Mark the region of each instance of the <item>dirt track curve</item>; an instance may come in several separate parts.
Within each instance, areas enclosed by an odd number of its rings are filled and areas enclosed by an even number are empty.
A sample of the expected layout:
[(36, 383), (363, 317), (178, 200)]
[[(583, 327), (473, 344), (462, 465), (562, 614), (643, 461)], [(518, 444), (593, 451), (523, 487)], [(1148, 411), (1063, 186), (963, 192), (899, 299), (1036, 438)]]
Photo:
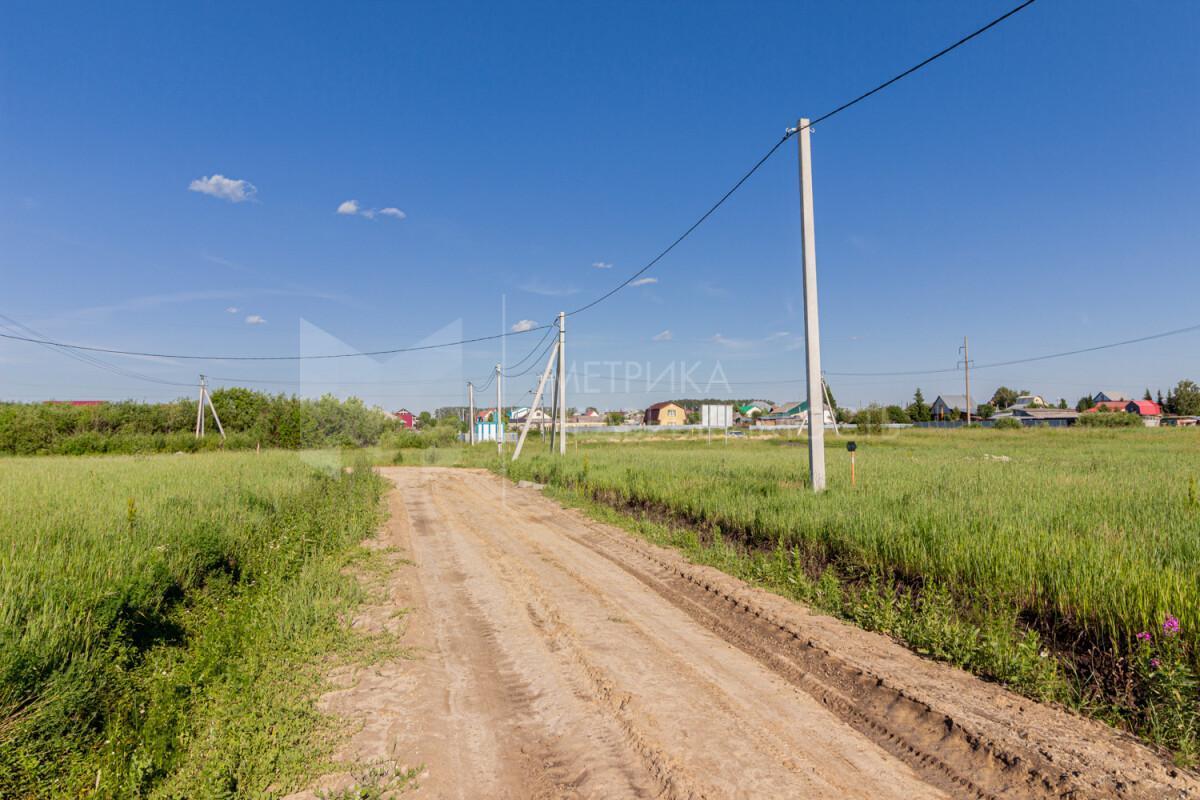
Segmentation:
[(322, 699), (325, 707), (363, 722), (343, 757), (425, 766), (412, 796), (444, 798), (962, 798), (1200, 798), (1200, 785), (1136, 742), (1099, 724), (1029, 701), (949, 667), (925, 661), (889, 640), (822, 616), (559, 506), (532, 489), (521, 489), (485, 472), (432, 468), (388, 468), (382, 472), (396, 484), (380, 544), (395, 548), (413, 564), (399, 564), (390, 580), (392, 604), (369, 610), (360, 624), (390, 625), (397, 608), (409, 609), (403, 636), (419, 657), (380, 664), (342, 675), (343, 687)]

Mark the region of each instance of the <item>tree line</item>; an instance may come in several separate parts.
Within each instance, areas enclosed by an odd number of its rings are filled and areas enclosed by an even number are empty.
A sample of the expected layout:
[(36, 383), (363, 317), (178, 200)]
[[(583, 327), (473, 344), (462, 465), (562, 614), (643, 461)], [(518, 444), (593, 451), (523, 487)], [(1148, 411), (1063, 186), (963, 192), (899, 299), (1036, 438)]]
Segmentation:
[(0, 453), (25, 455), (44, 454), (124, 453), (193, 451), (203, 449), (268, 447), (294, 449), (377, 444), (383, 434), (402, 426), (384, 411), (368, 407), (358, 398), (341, 399), (328, 395), (315, 400), (280, 394), (271, 395), (239, 387), (215, 389), (210, 395), (228, 437), (223, 443), (209, 415), (205, 439), (195, 439), (196, 400), (183, 398), (167, 403), (114, 402), (84, 407), (58, 403), (0, 403)]

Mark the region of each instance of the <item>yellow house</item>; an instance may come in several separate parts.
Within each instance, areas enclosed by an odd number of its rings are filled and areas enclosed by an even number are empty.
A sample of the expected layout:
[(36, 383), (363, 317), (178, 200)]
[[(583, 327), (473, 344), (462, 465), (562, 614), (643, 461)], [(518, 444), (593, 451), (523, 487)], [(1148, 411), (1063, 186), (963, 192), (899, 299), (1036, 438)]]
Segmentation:
[(673, 426), (686, 424), (687, 410), (672, 402), (668, 401), (654, 404), (647, 408), (644, 419), (644, 424), (651, 425)]

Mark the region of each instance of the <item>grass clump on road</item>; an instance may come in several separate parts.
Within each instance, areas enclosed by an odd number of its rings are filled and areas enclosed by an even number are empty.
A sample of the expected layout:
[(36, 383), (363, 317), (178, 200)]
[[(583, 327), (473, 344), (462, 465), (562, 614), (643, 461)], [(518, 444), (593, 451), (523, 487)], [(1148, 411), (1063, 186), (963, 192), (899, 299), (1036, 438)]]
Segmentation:
[(366, 557), (356, 545), (370, 534), (380, 517), (381, 480), (369, 471), (316, 470), (294, 455), (275, 453), (70, 459), (12, 459), (0, 461), (0, 778), (0, 797), (126, 797), (269, 796), (297, 786), (322, 765), (335, 725), (316, 711), (312, 703), (330, 658), (365, 655), (381, 645), (339, 624), (364, 591), (344, 570), (350, 560)]

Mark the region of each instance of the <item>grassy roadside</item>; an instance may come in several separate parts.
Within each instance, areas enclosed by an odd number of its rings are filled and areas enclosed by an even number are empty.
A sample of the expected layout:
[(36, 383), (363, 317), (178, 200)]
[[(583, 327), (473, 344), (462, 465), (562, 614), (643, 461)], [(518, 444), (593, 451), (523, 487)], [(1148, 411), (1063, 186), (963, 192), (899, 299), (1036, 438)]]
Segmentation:
[(0, 601), (0, 797), (275, 797), (304, 786), (309, 779), (333, 768), (329, 761), (344, 724), (318, 712), (315, 703), (325, 676), (337, 664), (378, 657), (395, 651), (394, 639), (351, 631), (344, 622), (369, 591), (355, 575), (379, 567), (379, 557), (358, 546), (380, 522), (383, 481), (368, 470), (317, 470), (290, 454), (218, 455), (113, 459), (7, 461), (0, 465), (12, 494), (0, 516)]

